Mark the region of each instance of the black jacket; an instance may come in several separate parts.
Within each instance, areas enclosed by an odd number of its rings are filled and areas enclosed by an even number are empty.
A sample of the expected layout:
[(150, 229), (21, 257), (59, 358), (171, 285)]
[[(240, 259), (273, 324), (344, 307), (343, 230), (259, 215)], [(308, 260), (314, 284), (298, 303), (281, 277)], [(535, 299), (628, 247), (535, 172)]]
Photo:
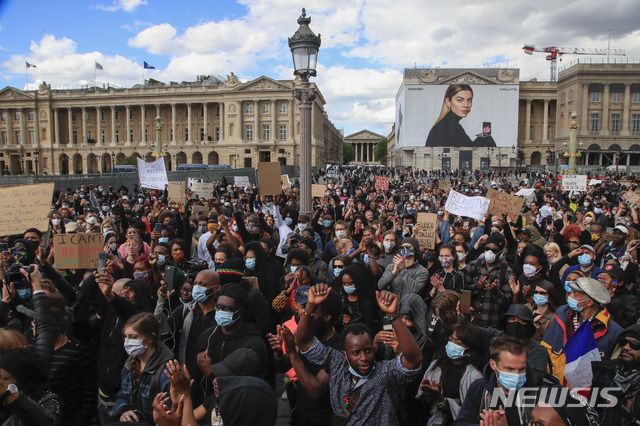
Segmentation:
[(450, 110), (441, 120), (436, 123), (430, 131), (426, 141), (425, 146), (430, 147), (438, 146), (457, 147), (495, 147), (496, 144), (492, 137), (481, 138), (477, 138), (472, 142), (459, 122), (461, 118)]

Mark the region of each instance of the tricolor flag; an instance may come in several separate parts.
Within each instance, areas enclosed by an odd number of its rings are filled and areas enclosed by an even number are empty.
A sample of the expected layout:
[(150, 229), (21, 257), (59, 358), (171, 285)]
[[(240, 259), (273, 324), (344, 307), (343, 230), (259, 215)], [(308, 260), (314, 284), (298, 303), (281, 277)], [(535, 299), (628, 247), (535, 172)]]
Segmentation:
[(589, 320), (583, 322), (580, 326), (567, 341), (563, 349), (566, 359), (566, 363), (564, 371), (564, 379), (571, 389), (589, 389), (591, 386), (593, 375), (591, 363), (597, 361), (602, 361)]
[(150, 65), (151, 64), (146, 63), (146, 60), (144, 63), (144, 69), (155, 69), (155, 67)]
[(32, 64), (31, 64), (28, 62), (26, 62), (26, 67), (27, 69), (31, 67), (36, 68), (36, 65)]
[(95, 64), (95, 69), (98, 70), (103, 70), (103, 66), (96, 61)]

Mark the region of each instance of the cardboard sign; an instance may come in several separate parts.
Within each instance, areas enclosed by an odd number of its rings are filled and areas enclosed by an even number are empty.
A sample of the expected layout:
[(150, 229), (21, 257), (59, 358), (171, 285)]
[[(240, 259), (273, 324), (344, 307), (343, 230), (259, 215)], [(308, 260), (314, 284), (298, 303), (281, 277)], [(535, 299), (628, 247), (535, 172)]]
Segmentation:
[(621, 186), (625, 186), (628, 190), (629, 189), (631, 185), (631, 181), (629, 180), (622, 180), (617, 183)]
[(168, 180), (165, 167), (165, 162), (163, 157), (162, 157), (150, 163), (145, 162), (139, 158), (137, 160), (140, 186), (144, 188), (161, 190), (165, 190), (165, 185), (168, 185)]
[(444, 192), (448, 192), (451, 188), (451, 183), (448, 181), (443, 180), (439, 180), (438, 183), (438, 188), (443, 190)]
[(291, 189), (291, 183), (288, 174), (283, 174), (285, 175), (281, 175), (282, 189), (283, 190)]
[(375, 187), (376, 191), (380, 189), (381, 190), (385, 190), (385, 191), (389, 189), (389, 178), (383, 177), (376, 177), (375, 183)]
[(494, 215), (501, 217), (505, 214), (509, 215), (513, 221), (520, 213), (525, 200), (521, 197), (512, 195), (492, 189), (488, 189), (486, 196), (490, 201), (488, 212)]
[(563, 175), (562, 182), (562, 191), (586, 191), (587, 187), (587, 175)]
[(212, 197), (213, 189), (213, 183), (192, 182), (190, 188), (193, 194), (199, 198), (203, 198), (207, 200)]
[(103, 235), (100, 233), (81, 233), (79, 234), (58, 234), (54, 235), (54, 252), (55, 262), (54, 267), (58, 269), (93, 269), (97, 268), (99, 255), (103, 250)]
[(258, 277), (245, 277), (247, 276), (243, 277), (243, 278), (251, 282), (251, 283), (255, 288), (259, 290), (259, 288)]
[(281, 167), (279, 162), (262, 162), (258, 164), (258, 173), (259, 191), (261, 196), (274, 195), (278, 195), (282, 193), (281, 178)]
[(623, 194), (624, 199), (632, 206), (638, 204), (640, 201), (640, 195), (639, 195), (632, 191), (628, 191)]
[(41, 184), (5, 187), (0, 188), (0, 235), (6, 235), (21, 234), (27, 229), (34, 227), (43, 231), (48, 228), (48, 214), (50, 213), (52, 198), (54, 187), (54, 183), (44, 183)]
[(524, 196), (529, 196), (535, 192), (535, 189), (533, 188), (523, 188), (514, 194), (516, 195), (526, 197)]
[(168, 189), (168, 196), (170, 201), (174, 201), (180, 203), (184, 202), (185, 198), (185, 181), (179, 182), (169, 182)]
[(312, 197), (318, 197), (322, 198), (324, 197), (326, 193), (326, 189), (325, 185), (319, 184), (312, 184)]
[(453, 190), (451, 190), (447, 199), (445, 210), (453, 214), (464, 217), (470, 217), (483, 222), (489, 207), (490, 199), (483, 197), (467, 197)]
[(428, 249), (435, 249), (437, 232), (437, 214), (431, 213), (418, 213), (415, 225), (413, 231), (413, 237), (419, 241), (421, 247), (424, 247)]
[(237, 187), (244, 188), (248, 187), (250, 186), (249, 177), (247, 176), (234, 176), (234, 183)]

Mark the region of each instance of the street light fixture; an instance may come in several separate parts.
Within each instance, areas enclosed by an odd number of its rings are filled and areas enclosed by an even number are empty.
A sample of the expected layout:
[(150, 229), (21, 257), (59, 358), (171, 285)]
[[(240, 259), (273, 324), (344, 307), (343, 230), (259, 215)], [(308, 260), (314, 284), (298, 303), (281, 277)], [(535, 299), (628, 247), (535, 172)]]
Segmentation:
[(22, 152), (19, 156), (20, 167), (21, 169), (21, 174), (24, 174), (24, 155)]
[(116, 155), (114, 151), (112, 151), (111, 154), (111, 162), (112, 164), (111, 173), (114, 173), (115, 163), (115, 155)]
[(310, 88), (309, 77), (316, 76), (317, 57), (321, 42), (320, 33), (316, 36), (309, 27), (311, 18), (306, 16), (306, 11), (303, 7), (301, 16), (297, 20), (299, 27), (292, 37), (287, 40), (292, 54), (294, 69), (294, 75), (301, 76), (301, 83), (300, 88), (295, 89), (295, 96), (299, 103), (300, 115), (300, 214), (310, 214), (312, 210), (311, 186), (312, 182), (311, 169), (311, 140), (312, 136), (311, 121), (311, 110), (315, 95), (314, 90)]
[(39, 150), (36, 148), (34, 151), (35, 170), (35, 174), (37, 178), (38, 175), (38, 168), (39, 154)]

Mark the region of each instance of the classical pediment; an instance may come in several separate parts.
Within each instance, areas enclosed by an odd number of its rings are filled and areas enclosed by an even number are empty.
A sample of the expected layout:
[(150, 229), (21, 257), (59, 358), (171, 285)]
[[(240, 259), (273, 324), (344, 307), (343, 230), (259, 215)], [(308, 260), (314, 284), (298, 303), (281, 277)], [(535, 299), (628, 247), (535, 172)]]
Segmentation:
[(497, 81), (490, 79), (485, 76), (479, 74), (472, 71), (468, 71), (439, 81), (438, 84), (496, 84), (500, 84)]
[(344, 141), (361, 140), (376, 140), (378, 141), (384, 138), (384, 136), (365, 129), (344, 137)]
[(0, 100), (33, 100), (33, 96), (29, 95), (22, 91), (12, 87), (6, 87), (0, 91)]
[(278, 81), (272, 79), (268, 77), (263, 76), (254, 80), (237, 86), (236, 90), (239, 91), (271, 91), (292, 90), (292, 86), (284, 84)]

